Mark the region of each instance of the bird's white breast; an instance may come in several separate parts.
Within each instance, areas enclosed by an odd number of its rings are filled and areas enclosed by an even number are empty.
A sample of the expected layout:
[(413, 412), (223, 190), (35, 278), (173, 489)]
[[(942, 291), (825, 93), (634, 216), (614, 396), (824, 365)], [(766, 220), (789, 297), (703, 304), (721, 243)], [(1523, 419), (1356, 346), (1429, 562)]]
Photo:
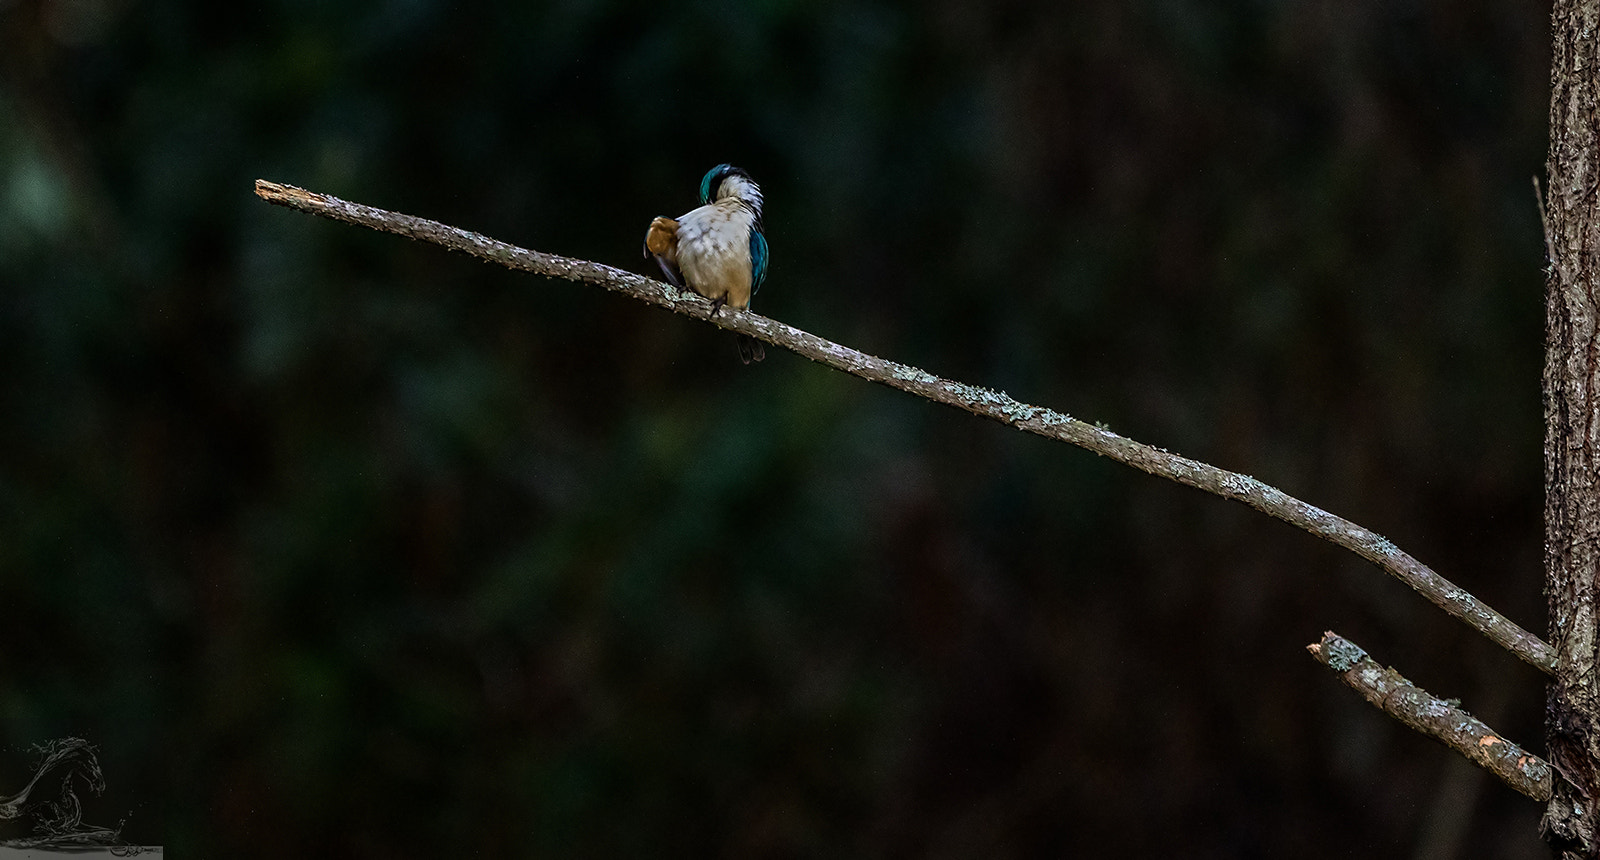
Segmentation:
[(677, 262), (689, 285), (698, 293), (708, 298), (725, 300), (730, 307), (743, 308), (748, 306), (751, 292), (752, 264), (750, 253), (750, 235), (754, 225), (754, 213), (736, 200), (725, 199), (715, 203), (700, 207), (680, 217), (677, 238)]

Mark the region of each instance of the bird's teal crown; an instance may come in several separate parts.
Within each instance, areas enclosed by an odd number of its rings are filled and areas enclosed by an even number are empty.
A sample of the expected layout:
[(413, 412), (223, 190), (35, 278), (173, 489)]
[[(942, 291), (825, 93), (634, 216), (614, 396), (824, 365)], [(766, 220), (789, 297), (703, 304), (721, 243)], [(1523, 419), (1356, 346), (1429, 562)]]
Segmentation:
[(721, 185), (722, 181), (730, 176), (739, 176), (754, 183), (746, 171), (727, 163), (723, 163), (716, 166), (706, 173), (701, 182), (699, 198), (702, 205), (712, 203), (711, 196)]

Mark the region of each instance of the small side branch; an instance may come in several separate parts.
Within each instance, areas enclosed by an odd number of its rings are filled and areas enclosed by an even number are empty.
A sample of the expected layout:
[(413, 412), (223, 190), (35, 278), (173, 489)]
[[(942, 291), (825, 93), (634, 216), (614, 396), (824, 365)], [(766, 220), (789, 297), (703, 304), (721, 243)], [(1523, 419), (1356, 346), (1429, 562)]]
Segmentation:
[(1532, 180), (1536, 201), (1540, 216), (1547, 256), (1547, 265), (1555, 266), (1556, 258), (1548, 210), (1546, 208), (1541, 189), (1539, 178), (1535, 175)]
[(369, 207), (259, 179), (255, 191), (263, 200), (304, 212), (436, 244), (514, 269), (597, 285), (678, 313), (706, 319), (718, 326), (781, 347), (838, 370), (1048, 438), (1071, 444), (1137, 469), (1247, 505), (1347, 549), (1368, 560), (1534, 667), (1552, 674), (1557, 663), (1550, 646), (1404, 552), (1378, 534), (1249, 477), (1167, 452), (1049, 409), (1020, 402), (1001, 392), (948, 380), (911, 366), (878, 358), (756, 314), (725, 308), (713, 318), (709, 301), (653, 279), (602, 264), (523, 249), (441, 223)]
[(1343, 681), (1376, 707), (1408, 726), (1439, 741), (1495, 775), (1512, 788), (1537, 801), (1548, 801), (1552, 794), (1554, 774), (1548, 763), (1507, 740), (1461, 708), (1457, 702), (1439, 699), (1413, 684), (1393, 669), (1377, 664), (1361, 647), (1329, 630), (1320, 642), (1306, 646), (1314, 657), (1340, 674)]

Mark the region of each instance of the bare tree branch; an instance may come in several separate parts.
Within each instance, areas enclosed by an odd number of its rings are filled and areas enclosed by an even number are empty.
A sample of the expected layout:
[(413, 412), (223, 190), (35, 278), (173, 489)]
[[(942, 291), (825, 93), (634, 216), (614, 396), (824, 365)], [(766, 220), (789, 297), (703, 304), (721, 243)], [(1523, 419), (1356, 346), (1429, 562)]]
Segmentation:
[(1505, 739), (1460, 707), (1458, 702), (1438, 699), (1410, 682), (1393, 669), (1377, 664), (1361, 647), (1329, 630), (1320, 641), (1306, 647), (1314, 657), (1340, 674), (1346, 684), (1359, 692), (1372, 704), (1408, 726), (1443, 743), (1496, 776), (1512, 788), (1537, 801), (1548, 801), (1552, 794), (1555, 773), (1547, 762)]
[[(1022, 403), (1001, 392), (947, 380), (908, 365), (880, 359), (753, 313), (726, 308), (709, 321), (720, 327), (760, 339), (836, 369), (1055, 440), (1066, 442), (1138, 469), (1245, 504), (1349, 550), (1370, 561), (1528, 663), (1551, 674), (1557, 661), (1548, 645), (1373, 532), (1253, 479), (1147, 445), (1052, 410)], [(656, 280), (605, 265), (523, 249), (443, 224), (370, 207), (258, 179), (255, 192), (268, 202), (333, 219), (436, 244), (514, 269), (597, 285), (682, 314), (706, 318), (712, 308), (708, 301)]]

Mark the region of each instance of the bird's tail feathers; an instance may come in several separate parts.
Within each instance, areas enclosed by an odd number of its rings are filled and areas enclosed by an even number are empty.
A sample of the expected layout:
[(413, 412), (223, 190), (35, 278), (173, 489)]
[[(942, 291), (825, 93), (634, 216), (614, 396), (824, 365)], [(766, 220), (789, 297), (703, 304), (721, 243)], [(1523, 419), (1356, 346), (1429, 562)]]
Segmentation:
[(736, 338), (741, 361), (746, 365), (764, 360), (765, 355), (764, 343), (747, 335), (739, 334)]

